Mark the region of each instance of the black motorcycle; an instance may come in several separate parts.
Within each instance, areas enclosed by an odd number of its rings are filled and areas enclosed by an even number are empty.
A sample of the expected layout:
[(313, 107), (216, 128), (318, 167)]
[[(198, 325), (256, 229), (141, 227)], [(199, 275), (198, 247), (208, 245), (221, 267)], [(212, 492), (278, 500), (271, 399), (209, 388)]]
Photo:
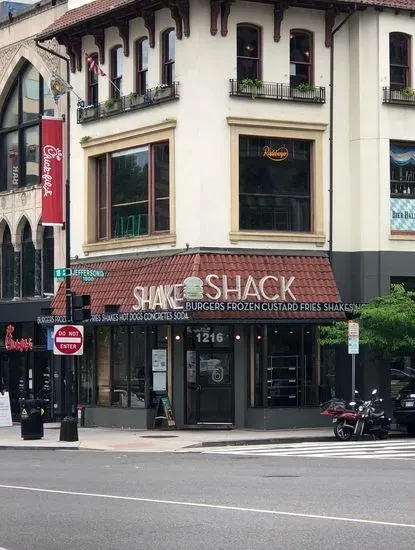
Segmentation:
[(372, 392), (373, 398), (364, 402), (358, 406), (356, 422), (354, 432), (354, 437), (357, 439), (363, 439), (365, 435), (375, 439), (386, 439), (389, 435), (391, 419), (385, 416), (384, 411), (375, 412), (376, 410), (383, 401), (383, 398), (375, 398), (377, 391), (375, 388)]

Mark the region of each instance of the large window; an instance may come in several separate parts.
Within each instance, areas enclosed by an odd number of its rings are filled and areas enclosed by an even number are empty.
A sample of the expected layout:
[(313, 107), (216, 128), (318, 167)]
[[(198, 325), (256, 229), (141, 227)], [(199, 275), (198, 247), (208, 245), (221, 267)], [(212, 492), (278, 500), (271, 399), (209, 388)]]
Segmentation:
[(237, 28), (237, 80), (252, 79), (261, 79), (261, 38), (260, 29), (252, 25), (240, 24)]
[(140, 38), (136, 43), (136, 90), (138, 94), (143, 95), (145, 94), (148, 86), (148, 38)]
[(411, 39), (408, 35), (401, 33), (390, 33), (389, 38), (390, 62), (390, 88), (393, 90), (401, 90), (411, 85), (410, 70), (410, 49)]
[(40, 183), (39, 153), (40, 115), (54, 116), (54, 102), (49, 88), (37, 71), (32, 65), (27, 64), (17, 77), (10, 90), (5, 107), (1, 115), (0, 122), (0, 191), (8, 190), (29, 185), (35, 185)]
[(402, 233), (415, 232), (415, 143), (395, 142), (390, 142), (390, 180), (391, 208), (390, 215), (391, 231), (394, 233)]
[(2, 267), (1, 271), (2, 279), (2, 299), (12, 299), (14, 295), (14, 248), (11, 239), (11, 233), (9, 227), (6, 226), (3, 233), (3, 239), (1, 251), (1, 255)]
[(175, 79), (175, 33), (174, 29), (167, 29), (162, 35), (162, 83), (171, 86)]
[(312, 141), (273, 138), (242, 135), (239, 138), (239, 226), (241, 230), (285, 231), (302, 232), (311, 232), (311, 178), (310, 161), (312, 149)]
[(98, 235), (99, 239), (118, 238), (145, 235), (170, 230), (169, 202), (169, 145), (167, 141), (113, 153), (97, 159), (97, 186), (98, 208), (97, 216), (98, 226)]
[[(98, 83), (98, 75), (94, 71), (88, 70), (87, 73), (87, 97), (88, 105), (92, 105), (96, 106), (99, 102)], [(93, 52), (90, 56), (96, 65), (98, 65), (98, 54)]]
[(302, 30), (292, 30), (290, 34), (290, 86), (297, 86), (301, 84), (307, 84), (311, 85), (313, 80), (312, 62), (313, 58), (312, 51), (312, 35), (310, 32)]
[(123, 91), (122, 81), (123, 79), (123, 64), (124, 58), (122, 46), (115, 46), (111, 51), (111, 79), (114, 85), (111, 84), (110, 93), (111, 98), (118, 98), (122, 95)]
[(32, 238), (32, 231), (29, 222), (26, 222), (22, 234), (21, 270), (22, 292), (22, 297), (30, 297), (34, 296), (35, 286), (35, 250)]
[(54, 242), (53, 227), (46, 226), (44, 227), (43, 240), (43, 292), (46, 293), (52, 294), (54, 289)]

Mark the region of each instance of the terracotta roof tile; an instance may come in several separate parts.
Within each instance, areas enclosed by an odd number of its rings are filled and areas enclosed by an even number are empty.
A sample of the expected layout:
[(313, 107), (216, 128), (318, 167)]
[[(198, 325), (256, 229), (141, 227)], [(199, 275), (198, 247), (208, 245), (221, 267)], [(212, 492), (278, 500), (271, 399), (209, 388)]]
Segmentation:
[[(72, 288), (77, 294), (91, 294), (91, 308), (93, 313), (104, 313), (105, 305), (116, 304), (120, 306), (120, 312), (132, 312), (136, 301), (132, 292), (137, 285), (145, 287), (174, 284), (181, 284), (187, 276), (197, 276), (203, 279), (210, 273), (228, 275), (230, 289), (236, 275), (240, 275), (243, 286), (250, 274), (257, 281), (266, 275), (285, 276), (287, 281), (290, 276), (296, 277), (291, 288), (298, 302), (323, 302), (340, 303), (340, 298), (332, 270), (327, 257), (286, 256), (272, 256), (233, 254), (184, 254), (93, 263), (74, 266), (83, 269), (106, 269), (108, 275), (104, 278), (96, 278), (93, 283), (83, 282), (80, 277), (72, 277)], [(192, 312), (192, 318), (239, 319), (256, 318), (325, 319), (343, 317), (340, 313), (306, 312)], [(55, 315), (63, 315), (65, 311), (65, 289), (62, 283), (52, 304)], [(272, 280), (268, 280), (264, 286), (266, 292), (270, 295), (278, 292), (278, 284)], [(229, 299), (236, 299), (230, 294)], [(208, 290), (206, 284), (204, 290)]]
[[(140, 2), (139, 0), (95, 0), (95, 1), (77, 8), (68, 11), (40, 33), (38, 38), (45, 39), (57, 35), (58, 33), (75, 25), (95, 18), (117, 9), (136, 4), (138, 9)], [(365, 5), (369, 6), (409, 10), (415, 10), (415, 0), (338, 0), (339, 3), (348, 4)]]

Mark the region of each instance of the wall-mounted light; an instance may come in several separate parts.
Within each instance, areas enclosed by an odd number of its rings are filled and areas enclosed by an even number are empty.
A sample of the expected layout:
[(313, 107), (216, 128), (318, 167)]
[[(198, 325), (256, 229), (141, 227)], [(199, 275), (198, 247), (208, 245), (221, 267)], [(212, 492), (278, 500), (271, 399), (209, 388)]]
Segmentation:
[(175, 337), (175, 338), (178, 342), (181, 338), (181, 336), (177, 334)]
[(238, 333), (236, 336), (235, 334), (235, 339), (238, 340), (242, 339), (241, 338), (241, 337)]
[(260, 336), (259, 334), (257, 337), (258, 340), (261, 340), (262, 338), (261, 334)]

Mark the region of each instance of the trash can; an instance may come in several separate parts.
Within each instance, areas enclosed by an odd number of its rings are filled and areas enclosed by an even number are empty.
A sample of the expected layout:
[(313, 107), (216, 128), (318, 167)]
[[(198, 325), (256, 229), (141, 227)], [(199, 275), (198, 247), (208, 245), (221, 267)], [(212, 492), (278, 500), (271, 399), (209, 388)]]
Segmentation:
[(77, 423), (78, 421), (77, 417), (66, 417), (61, 421), (60, 434), (60, 441), (65, 441), (69, 442), (78, 441), (78, 427)]
[(21, 409), (21, 437), (25, 440), (33, 440), (40, 439), (44, 436), (43, 421), (42, 417), (44, 413), (44, 404), (43, 400), (37, 399), (33, 399), (29, 400), (24, 400)]

